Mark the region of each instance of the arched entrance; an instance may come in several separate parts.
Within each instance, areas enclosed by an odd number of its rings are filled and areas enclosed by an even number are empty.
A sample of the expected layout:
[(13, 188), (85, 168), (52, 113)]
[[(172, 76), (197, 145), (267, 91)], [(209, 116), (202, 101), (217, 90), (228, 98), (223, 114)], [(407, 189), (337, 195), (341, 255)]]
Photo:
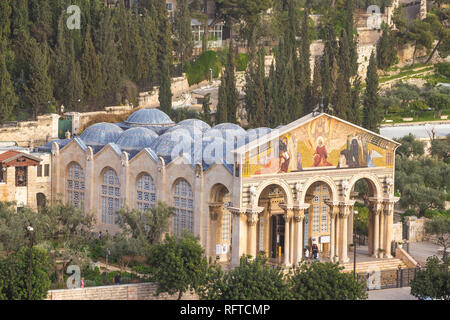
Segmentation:
[(37, 207), (38, 211), (39, 211), (46, 206), (46, 196), (42, 193), (37, 193), (36, 195), (36, 199)]
[(319, 252), (319, 257), (322, 259), (327, 259), (330, 257), (331, 241), (331, 230), (330, 207), (328, 203), (332, 198), (332, 191), (327, 183), (321, 181), (317, 181), (310, 185), (306, 192), (304, 202), (309, 204), (309, 208), (305, 209), (303, 240), (304, 248), (308, 248), (309, 252), (311, 253), (313, 245), (317, 245)]
[[(375, 180), (367, 177), (359, 178), (358, 177), (353, 180), (347, 199), (355, 201), (354, 207), (351, 211), (348, 220), (348, 236), (347, 243), (356, 245), (356, 247), (349, 248), (350, 255), (353, 255), (356, 248), (356, 254), (358, 255), (377, 256), (379, 246), (374, 244), (374, 234), (375, 232), (379, 233), (379, 230), (374, 230), (374, 223), (375, 219), (380, 219), (380, 215), (376, 215), (376, 209), (372, 200), (377, 199), (381, 191)], [(354, 213), (358, 212), (356, 216)]]
[(231, 204), (231, 196), (228, 188), (221, 184), (216, 184), (211, 189), (209, 205), (210, 217), (210, 255), (216, 258), (217, 261), (222, 262), (228, 262), (231, 257), (231, 251), (232, 239), (231, 235), (232, 231), (232, 214), (228, 209)]
[(261, 193), (258, 200), (258, 206), (264, 208), (260, 215), (256, 226), (257, 236), (257, 252), (264, 252), (269, 258), (279, 262), (284, 261), (284, 256), (287, 252), (286, 245), (286, 237), (288, 233), (286, 230), (285, 210), (281, 206), (287, 203), (286, 195), (283, 188), (281, 186), (273, 184), (266, 187)]

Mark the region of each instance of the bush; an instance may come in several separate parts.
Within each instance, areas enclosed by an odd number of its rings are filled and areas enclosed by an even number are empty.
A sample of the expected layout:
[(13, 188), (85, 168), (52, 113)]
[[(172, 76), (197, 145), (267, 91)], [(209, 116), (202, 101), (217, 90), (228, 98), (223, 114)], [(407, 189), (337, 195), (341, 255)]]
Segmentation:
[(450, 63), (448, 62), (440, 62), (442, 63), (437, 63), (435, 66), (437, 73), (443, 76), (444, 77), (450, 78)]
[(222, 65), (221, 64), (217, 57), (217, 53), (213, 51), (204, 51), (195, 61), (187, 63), (185, 69), (189, 85), (193, 85), (199, 83), (204, 80), (208, 80), (210, 76), (210, 69), (214, 70), (213, 71), (213, 77), (217, 78), (219, 76)]
[(236, 70), (239, 71), (245, 71), (247, 68), (249, 60), (249, 55), (247, 54), (239, 53), (235, 60)]

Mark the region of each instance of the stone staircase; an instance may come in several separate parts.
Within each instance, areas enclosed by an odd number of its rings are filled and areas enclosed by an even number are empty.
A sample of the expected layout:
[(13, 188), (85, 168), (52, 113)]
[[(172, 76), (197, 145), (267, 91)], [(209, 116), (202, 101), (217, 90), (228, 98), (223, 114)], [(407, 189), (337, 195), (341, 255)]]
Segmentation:
[[(402, 260), (395, 258), (390, 259), (386, 259), (369, 261), (359, 262), (356, 263), (356, 273), (365, 273), (369, 270), (397, 270), (399, 267), (403, 269), (408, 268), (406, 264)], [(349, 262), (341, 265), (345, 267), (344, 268), (343, 272), (353, 272), (353, 262)]]

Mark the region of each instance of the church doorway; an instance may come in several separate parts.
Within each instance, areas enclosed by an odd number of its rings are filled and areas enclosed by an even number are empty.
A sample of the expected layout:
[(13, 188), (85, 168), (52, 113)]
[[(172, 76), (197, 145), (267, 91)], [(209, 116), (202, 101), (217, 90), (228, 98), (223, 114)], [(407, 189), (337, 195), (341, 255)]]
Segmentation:
[(271, 218), (271, 228), (272, 232), (271, 239), (271, 245), (270, 250), (271, 254), (271, 258), (276, 259), (281, 259), (283, 255), (284, 257), (285, 251), (284, 245), (285, 241), (285, 220), (283, 215), (273, 215)]

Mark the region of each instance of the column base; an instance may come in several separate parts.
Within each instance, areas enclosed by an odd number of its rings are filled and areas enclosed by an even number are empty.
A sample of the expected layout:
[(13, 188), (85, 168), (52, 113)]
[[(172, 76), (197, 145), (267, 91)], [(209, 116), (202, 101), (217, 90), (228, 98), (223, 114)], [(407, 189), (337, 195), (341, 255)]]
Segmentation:
[(386, 253), (385, 258), (390, 259), (394, 258), (393, 257), (392, 255), (388, 254), (387, 255)]
[(379, 258), (378, 254), (374, 254), (370, 257), (376, 258)]
[(344, 258), (339, 261), (342, 263), (346, 263), (350, 261), (351, 260), (347, 257), (348, 258)]

